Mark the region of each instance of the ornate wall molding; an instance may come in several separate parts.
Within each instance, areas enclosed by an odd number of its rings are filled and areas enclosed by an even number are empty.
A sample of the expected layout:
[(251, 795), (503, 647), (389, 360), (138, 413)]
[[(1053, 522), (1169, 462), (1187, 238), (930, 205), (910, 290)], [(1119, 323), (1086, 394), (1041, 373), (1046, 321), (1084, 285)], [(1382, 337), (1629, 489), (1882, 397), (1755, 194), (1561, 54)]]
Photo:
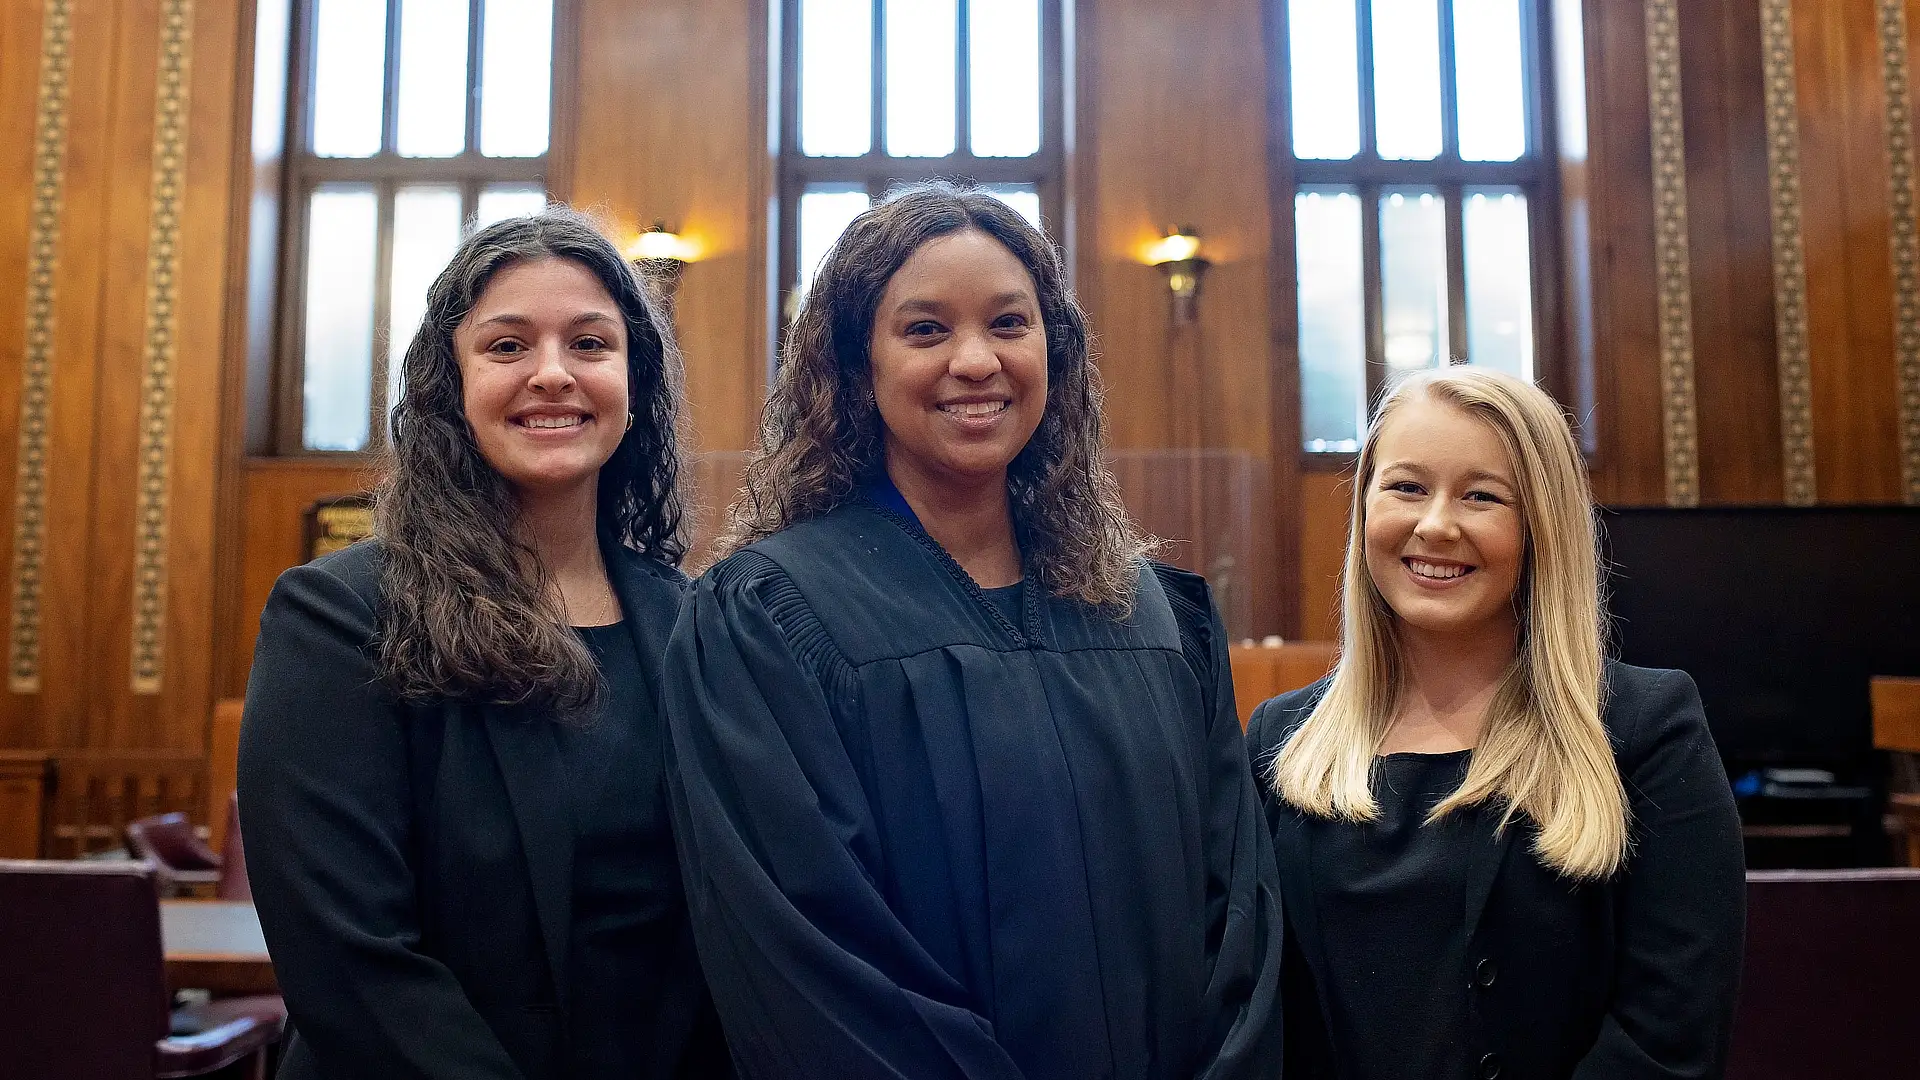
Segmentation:
[(173, 371), (176, 343), (176, 303), (186, 158), (192, 0), (163, 0), (156, 100), (150, 222), (137, 468), (131, 665), (132, 689), (136, 694), (156, 694), (161, 691), (164, 663), (170, 469), (172, 442)]
[(1817, 498), (1810, 372), (1806, 274), (1802, 227), (1797, 86), (1793, 38), (1793, 0), (1761, 0), (1762, 56), (1765, 94), (1778, 376), (1785, 500), (1789, 506), (1813, 505)]
[(1644, 15), (1646, 28), (1655, 221), (1655, 253), (1661, 374), (1663, 443), (1667, 503), (1674, 506), (1695, 506), (1699, 500), (1699, 469), (1686, 184), (1677, 0), (1645, 0)]
[(1885, 131), (1890, 191), (1891, 256), (1894, 288), (1894, 341), (1897, 377), (1897, 419), (1904, 502), (1920, 505), (1920, 223), (1916, 222), (1913, 140), (1906, 15), (1903, 0), (1879, 0), (1877, 21), (1886, 104)]
[(8, 669), (8, 686), (13, 693), (37, 693), (40, 688), (40, 635), (48, 454), (48, 435), (55, 321), (54, 292), (63, 199), (69, 87), (72, 0), (44, 0), (33, 156), (26, 284), (26, 313), (15, 486)]

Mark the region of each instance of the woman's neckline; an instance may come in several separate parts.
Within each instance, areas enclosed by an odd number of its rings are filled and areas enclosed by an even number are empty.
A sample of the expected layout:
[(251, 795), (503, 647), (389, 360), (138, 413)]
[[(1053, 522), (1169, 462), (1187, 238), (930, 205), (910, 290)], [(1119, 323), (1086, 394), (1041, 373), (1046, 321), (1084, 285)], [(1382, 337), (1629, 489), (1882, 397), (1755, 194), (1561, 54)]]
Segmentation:
[(1404, 759), (1431, 759), (1435, 760), (1465, 755), (1471, 755), (1477, 748), (1464, 748), (1459, 750), (1431, 752), (1423, 751), (1398, 751), (1390, 753), (1374, 755), (1381, 760)]

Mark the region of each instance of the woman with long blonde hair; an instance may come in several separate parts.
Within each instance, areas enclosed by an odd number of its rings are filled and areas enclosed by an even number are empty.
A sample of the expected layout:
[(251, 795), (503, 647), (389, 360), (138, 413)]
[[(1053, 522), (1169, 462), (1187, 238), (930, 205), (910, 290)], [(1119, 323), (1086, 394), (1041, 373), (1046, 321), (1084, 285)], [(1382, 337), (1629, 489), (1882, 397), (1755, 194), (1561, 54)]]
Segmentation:
[(1381, 403), (1357, 463), (1343, 582), (1341, 660), (1326, 680), (1261, 704), (1247, 737), (1277, 850), (1288, 929), (1287, 1048), (1290, 1076), (1507, 1078), (1719, 1076), (1740, 963), (1744, 886), (1739, 821), (1694, 685), (1683, 672), (1635, 668), (1607, 659), (1592, 497), (1567, 418), (1550, 397), (1528, 382), (1481, 369), (1457, 366), (1406, 378)]

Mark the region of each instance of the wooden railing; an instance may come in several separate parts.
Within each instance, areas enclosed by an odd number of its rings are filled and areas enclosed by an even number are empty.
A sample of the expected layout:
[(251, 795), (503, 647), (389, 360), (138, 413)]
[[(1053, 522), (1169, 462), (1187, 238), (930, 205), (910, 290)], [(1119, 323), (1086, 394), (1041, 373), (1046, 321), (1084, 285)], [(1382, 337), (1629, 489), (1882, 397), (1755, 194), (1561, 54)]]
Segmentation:
[(125, 826), (135, 819), (180, 810), (199, 822), (205, 816), (207, 804), (205, 758), (194, 751), (75, 751), (56, 753), (52, 818), (44, 857), (59, 859), (76, 858), (120, 847)]

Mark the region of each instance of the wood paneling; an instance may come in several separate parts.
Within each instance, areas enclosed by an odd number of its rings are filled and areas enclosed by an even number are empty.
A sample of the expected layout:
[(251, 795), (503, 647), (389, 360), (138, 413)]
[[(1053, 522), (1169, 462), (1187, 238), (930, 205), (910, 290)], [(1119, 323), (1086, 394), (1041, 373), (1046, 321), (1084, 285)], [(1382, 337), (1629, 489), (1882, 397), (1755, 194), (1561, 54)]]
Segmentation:
[(676, 227), (703, 252), (684, 274), (675, 303), (675, 320), (685, 357), (694, 442), (703, 449), (748, 449), (753, 443), (769, 352), (765, 227), (771, 168), (766, 139), (766, 0), (577, 0), (578, 86), (556, 96), (573, 104), (575, 144), (565, 155), (571, 202), (609, 218), (619, 239), (626, 240), (657, 219)]
[(1339, 599), (1352, 497), (1351, 478), (1345, 474), (1309, 473), (1300, 477), (1301, 533), (1299, 573), (1300, 630), (1298, 637), (1313, 640), (1338, 640), (1340, 627)]
[(224, 698), (244, 696), (261, 612), (281, 571), (305, 562), (303, 525), (305, 511), (322, 497), (369, 490), (376, 478), (361, 464), (318, 460), (265, 458), (248, 460), (243, 478), (244, 533), (242, 540), (240, 599), (232, 638), (237, 645), (224, 664), (217, 696)]
[(1750, 0), (1721, 0), (1717, 3), (1681, 7), (1680, 25), (1686, 96), (1683, 100), (1687, 160), (1696, 393), (1699, 404), (1700, 499), (1703, 504), (1779, 503), (1784, 490), (1774, 318), (1764, 91), (1758, 6)]
[(0, 859), (36, 859), (41, 856), (51, 773), (49, 755), (43, 751), (0, 750)]

